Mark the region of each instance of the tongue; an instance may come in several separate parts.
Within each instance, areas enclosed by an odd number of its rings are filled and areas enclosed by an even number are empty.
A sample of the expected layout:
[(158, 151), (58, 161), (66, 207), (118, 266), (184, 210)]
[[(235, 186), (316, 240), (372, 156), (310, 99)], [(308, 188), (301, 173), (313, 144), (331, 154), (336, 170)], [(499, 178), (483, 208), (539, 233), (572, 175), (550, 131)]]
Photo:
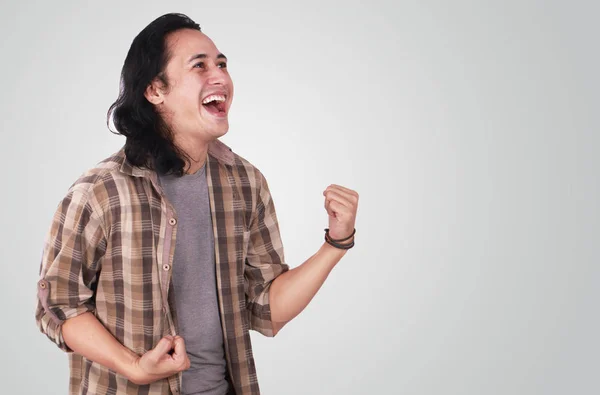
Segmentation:
[(213, 101), (207, 104), (204, 104), (204, 106), (210, 113), (215, 114), (219, 114), (221, 111), (221, 107), (220, 109), (219, 103)]

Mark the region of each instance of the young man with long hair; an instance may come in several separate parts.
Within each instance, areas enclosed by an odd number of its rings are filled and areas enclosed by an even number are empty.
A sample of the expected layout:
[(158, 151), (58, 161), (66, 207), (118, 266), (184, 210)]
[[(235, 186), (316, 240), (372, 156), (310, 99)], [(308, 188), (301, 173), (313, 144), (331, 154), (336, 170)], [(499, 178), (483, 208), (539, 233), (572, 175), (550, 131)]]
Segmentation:
[(272, 337), (307, 306), (335, 265), (354, 244), (354, 228), (358, 199), (357, 192), (332, 184), (323, 192), (329, 221), (323, 245), (308, 260), (292, 270), (286, 265), (275, 209), (265, 177), (258, 169), (217, 139), (228, 132), (228, 114), (233, 98), (233, 84), (227, 70), (227, 59), (194, 21), (182, 14), (167, 14), (153, 21), (135, 37), (122, 67), (120, 95), (107, 114), (117, 132), (127, 138), (123, 148), (83, 174), (71, 187), (57, 208), (45, 245), (40, 270), (36, 316), (38, 328), (70, 356), (70, 394), (166, 394), (243, 395), (260, 394), (248, 330)]

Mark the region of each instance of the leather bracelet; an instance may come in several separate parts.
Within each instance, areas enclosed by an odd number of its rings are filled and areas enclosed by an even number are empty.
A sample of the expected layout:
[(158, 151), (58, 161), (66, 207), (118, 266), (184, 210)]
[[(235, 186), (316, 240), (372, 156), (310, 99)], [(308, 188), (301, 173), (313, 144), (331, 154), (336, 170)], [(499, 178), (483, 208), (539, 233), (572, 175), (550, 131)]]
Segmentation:
[(325, 228), (326, 236), (330, 238), (330, 240), (337, 243), (349, 240), (350, 239), (354, 236), (356, 232), (356, 228), (354, 228), (352, 233), (347, 237), (342, 239), (332, 239), (329, 235), (329, 228)]
[(330, 239), (325, 238), (325, 241), (329, 244), (339, 249), (347, 250), (355, 246), (354, 242), (345, 245), (336, 243), (329, 240)]
[(342, 241), (345, 241), (351, 238), (355, 233), (356, 229), (355, 229), (349, 237), (342, 239), (335, 240), (330, 238), (329, 233), (329, 229), (325, 229), (325, 241), (329, 244), (339, 249), (347, 250), (353, 247), (354, 247), (355, 244), (354, 239), (351, 243), (345, 244), (341, 244), (338, 242)]

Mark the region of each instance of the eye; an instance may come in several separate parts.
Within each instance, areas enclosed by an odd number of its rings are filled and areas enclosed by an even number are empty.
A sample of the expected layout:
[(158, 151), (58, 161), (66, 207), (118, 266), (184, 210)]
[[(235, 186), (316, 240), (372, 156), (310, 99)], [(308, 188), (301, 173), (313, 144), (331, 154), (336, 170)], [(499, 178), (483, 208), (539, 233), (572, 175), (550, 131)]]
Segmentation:
[(227, 68), (227, 66), (226, 62), (220, 62), (218, 66), (221, 68)]
[(205, 66), (204, 62), (199, 62), (195, 64), (194, 67), (195, 68), (205, 68)]

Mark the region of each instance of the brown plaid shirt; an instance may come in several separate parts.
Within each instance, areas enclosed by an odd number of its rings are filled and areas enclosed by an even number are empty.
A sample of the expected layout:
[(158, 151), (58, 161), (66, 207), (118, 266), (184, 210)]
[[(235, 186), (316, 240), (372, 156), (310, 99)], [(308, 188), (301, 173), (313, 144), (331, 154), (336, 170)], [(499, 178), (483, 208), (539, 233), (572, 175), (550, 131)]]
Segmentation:
[[(155, 171), (131, 166), (121, 150), (81, 176), (71, 187), (57, 209), (46, 241), (41, 264), (36, 319), (39, 329), (63, 350), (69, 353), (70, 377), (70, 394), (180, 394), (182, 373), (147, 385), (136, 385), (120, 375), (75, 353), (66, 346), (61, 331), (62, 324), (66, 319), (91, 311), (120, 343), (140, 355), (153, 348), (163, 336), (178, 334), (177, 318), (170, 290), (173, 259), (177, 229), (177, 215), (160, 188)], [(260, 393), (248, 330), (253, 329), (267, 336), (273, 336), (269, 298), (270, 285), (276, 277), (287, 270), (275, 210), (266, 180), (260, 171), (221, 142), (217, 139), (209, 145), (207, 160), (207, 178), (215, 241), (216, 278), (228, 373), (237, 395), (255, 395)]]

